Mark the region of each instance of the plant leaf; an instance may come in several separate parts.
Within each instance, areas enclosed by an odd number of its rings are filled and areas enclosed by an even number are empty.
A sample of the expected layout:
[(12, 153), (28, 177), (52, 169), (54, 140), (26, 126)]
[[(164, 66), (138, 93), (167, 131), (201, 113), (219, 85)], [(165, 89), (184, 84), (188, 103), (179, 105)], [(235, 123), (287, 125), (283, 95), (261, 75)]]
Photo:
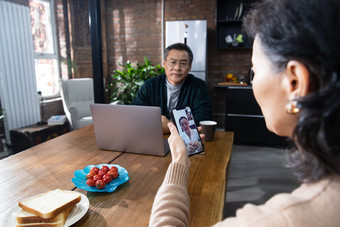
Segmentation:
[(165, 72), (164, 68), (159, 65), (152, 65), (151, 61), (146, 57), (144, 57), (144, 64), (135, 63), (133, 64), (128, 60), (125, 65), (118, 63), (118, 65), (122, 67), (122, 70), (114, 70), (111, 76), (112, 82), (108, 86), (108, 92), (110, 92), (109, 96), (111, 102), (119, 100), (125, 104), (129, 104), (133, 101), (136, 96), (138, 91), (142, 86), (146, 80), (154, 77)]

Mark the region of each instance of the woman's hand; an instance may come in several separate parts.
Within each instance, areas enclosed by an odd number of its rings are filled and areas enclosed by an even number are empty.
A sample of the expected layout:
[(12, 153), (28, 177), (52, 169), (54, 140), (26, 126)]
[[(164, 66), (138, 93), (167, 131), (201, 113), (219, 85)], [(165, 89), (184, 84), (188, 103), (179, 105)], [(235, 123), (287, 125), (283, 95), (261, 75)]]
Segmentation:
[(188, 167), (189, 169), (190, 163), (190, 162), (186, 148), (184, 141), (183, 141), (178, 132), (176, 128), (172, 122), (168, 123), (168, 127), (170, 131), (171, 134), (169, 138), (168, 139), (169, 144), (172, 157), (172, 162), (177, 162), (182, 164)]

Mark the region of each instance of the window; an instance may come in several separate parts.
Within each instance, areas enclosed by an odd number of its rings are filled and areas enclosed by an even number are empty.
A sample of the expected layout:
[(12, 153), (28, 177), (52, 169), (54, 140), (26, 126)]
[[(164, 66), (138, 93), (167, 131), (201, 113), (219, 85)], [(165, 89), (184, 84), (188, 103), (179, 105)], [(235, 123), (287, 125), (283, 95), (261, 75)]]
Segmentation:
[(59, 63), (57, 47), (56, 40), (54, 6), (54, 0), (29, 0), (30, 8), (31, 22), (33, 41), (34, 48), (35, 68), (36, 77), (37, 85), (37, 89), (41, 92), (42, 96), (47, 97), (51, 97), (59, 95), (59, 79), (60, 75), (59, 70)]

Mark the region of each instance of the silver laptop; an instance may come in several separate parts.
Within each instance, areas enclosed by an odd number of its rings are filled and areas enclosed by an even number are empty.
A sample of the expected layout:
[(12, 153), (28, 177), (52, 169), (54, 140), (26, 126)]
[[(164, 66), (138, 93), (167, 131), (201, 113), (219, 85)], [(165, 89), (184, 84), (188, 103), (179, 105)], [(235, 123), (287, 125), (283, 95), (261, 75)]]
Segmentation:
[(160, 107), (143, 106), (123, 105), (99, 104), (90, 104), (90, 107), (92, 115), (96, 140), (99, 149), (118, 151), (132, 153), (144, 154), (160, 156), (165, 156), (169, 150), (167, 140), (163, 138)]

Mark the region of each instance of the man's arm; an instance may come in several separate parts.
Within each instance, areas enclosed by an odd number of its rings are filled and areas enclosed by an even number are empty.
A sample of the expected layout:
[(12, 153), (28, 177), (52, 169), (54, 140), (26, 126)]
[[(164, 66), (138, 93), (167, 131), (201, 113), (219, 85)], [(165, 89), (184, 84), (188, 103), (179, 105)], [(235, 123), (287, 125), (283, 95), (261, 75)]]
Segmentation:
[(201, 86), (196, 90), (194, 100), (192, 104), (192, 110), (195, 121), (196, 124), (199, 125), (199, 122), (205, 120), (213, 120), (212, 107), (208, 88), (206, 84), (205, 84)]
[(198, 125), (200, 121), (207, 120), (213, 120), (212, 107), (208, 87), (205, 81), (201, 80), (202, 79), (197, 78), (190, 73), (186, 80), (181, 89), (181, 91), (177, 106), (190, 106), (196, 124)]
[(147, 88), (147, 84), (145, 83), (144, 83), (138, 92), (136, 98), (132, 101), (131, 105), (142, 105), (146, 106), (150, 105), (150, 89)]
[(166, 134), (170, 132), (168, 126), (166, 125), (170, 122), (166, 116), (162, 115), (161, 118), (162, 122), (162, 126), (163, 134)]

